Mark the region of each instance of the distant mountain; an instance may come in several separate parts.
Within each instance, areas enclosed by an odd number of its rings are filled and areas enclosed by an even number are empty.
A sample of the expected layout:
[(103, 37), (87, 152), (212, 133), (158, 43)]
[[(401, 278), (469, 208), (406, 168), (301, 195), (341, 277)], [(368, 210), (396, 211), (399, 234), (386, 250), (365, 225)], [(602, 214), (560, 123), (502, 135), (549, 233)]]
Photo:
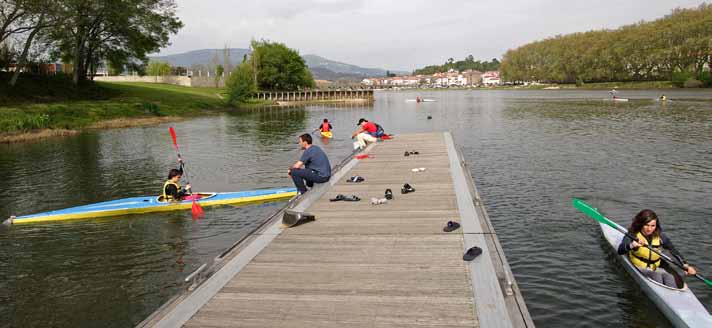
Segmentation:
[[(324, 80), (342, 80), (357, 81), (367, 77), (378, 77), (386, 75), (386, 69), (370, 68), (365, 68), (354, 65), (339, 62), (331, 60), (312, 54), (302, 56), (313, 75), (315, 79)], [(194, 65), (203, 65), (207, 66), (212, 63), (217, 53), (217, 61), (220, 65), (224, 63), (223, 54), (223, 49), (202, 49), (178, 54), (150, 57), (154, 59), (167, 62), (174, 66), (181, 66), (190, 68)], [(229, 48), (229, 55), (230, 61), (234, 66), (243, 61), (243, 56), (250, 53), (249, 49), (233, 48)], [(396, 71), (390, 71), (397, 74), (408, 74), (408, 72)]]
[[(223, 54), (224, 50), (222, 49), (201, 49), (178, 54), (159, 56), (153, 56), (150, 58), (166, 62), (167, 62), (173, 66), (181, 66), (189, 68), (194, 65), (209, 65), (217, 53), (218, 59), (218, 64), (224, 64)], [(229, 50), (230, 62), (234, 65), (242, 62), (243, 56), (250, 53), (249, 49), (231, 48)]]

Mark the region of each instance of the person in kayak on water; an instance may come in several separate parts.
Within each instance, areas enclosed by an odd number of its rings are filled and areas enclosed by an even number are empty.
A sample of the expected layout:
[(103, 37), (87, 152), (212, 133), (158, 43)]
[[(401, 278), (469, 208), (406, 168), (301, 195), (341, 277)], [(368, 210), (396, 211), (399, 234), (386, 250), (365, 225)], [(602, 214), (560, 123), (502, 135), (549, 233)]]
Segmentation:
[(290, 175), (299, 194), (303, 194), (307, 192), (307, 187), (311, 188), (316, 183), (324, 183), (330, 180), (331, 172), (331, 166), (327, 156), (318, 146), (312, 144), (312, 139), (311, 134), (306, 133), (299, 136), (299, 143), (300, 147), (304, 152), (299, 160), (292, 165), (288, 170), (288, 174)]
[(331, 131), (333, 128), (333, 126), (332, 126), (327, 118), (324, 118), (322, 124), (316, 129), (319, 130), (321, 132), (331, 132)]
[(662, 260), (660, 256), (651, 251), (646, 245), (649, 245), (657, 251), (662, 251), (662, 248), (669, 250), (673, 256), (683, 267), (687, 275), (692, 275), (696, 274), (695, 268), (689, 265), (673, 245), (670, 239), (665, 235), (661, 229), (660, 221), (657, 216), (652, 210), (644, 209), (635, 216), (631, 225), (628, 230), (630, 234), (637, 237), (637, 241), (625, 236), (618, 248), (618, 254), (622, 255), (627, 253), (631, 262), (637, 267), (642, 274), (659, 283), (664, 284), (670, 287), (677, 288), (674, 276), (664, 270), (656, 270), (662, 265)]
[(179, 169), (172, 169), (169, 171), (168, 178), (163, 187), (163, 199), (168, 201), (181, 200), (186, 195), (190, 194), (191, 185), (189, 184), (186, 185), (185, 189), (181, 189), (179, 181), (183, 174), (183, 164), (182, 160), (179, 160)]

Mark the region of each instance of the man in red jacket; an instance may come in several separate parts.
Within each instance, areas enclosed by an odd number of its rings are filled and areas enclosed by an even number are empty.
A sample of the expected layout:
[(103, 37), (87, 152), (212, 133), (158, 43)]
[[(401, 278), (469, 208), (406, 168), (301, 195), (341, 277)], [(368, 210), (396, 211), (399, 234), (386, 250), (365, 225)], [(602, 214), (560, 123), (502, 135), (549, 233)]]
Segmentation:
[(376, 124), (365, 119), (361, 118), (358, 122), (357, 126), (359, 127), (352, 135), (352, 140), (355, 136), (358, 142), (354, 144), (357, 148), (364, 149), (367, 145), (367, 143), (372, 143), (377, 141), (377, 138), (374, 136), (378, 133), (378, 129)]

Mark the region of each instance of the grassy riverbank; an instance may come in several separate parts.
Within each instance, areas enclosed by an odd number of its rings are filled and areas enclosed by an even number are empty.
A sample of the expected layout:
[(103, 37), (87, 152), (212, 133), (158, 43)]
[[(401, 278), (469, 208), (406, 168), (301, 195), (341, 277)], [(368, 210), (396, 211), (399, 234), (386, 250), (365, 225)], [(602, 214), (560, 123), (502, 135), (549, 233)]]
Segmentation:
[(0, 89), (0, 142), (23, 141), (30, 139), (36, 134), (39, 138), (53, 134), (43, 130), (61, 130), (63, 135), (84, 128), (93, 128), (120, 127), (138, 124), (146, 124), (222, 111), (226, 106), (224, 89), (208, 88), (193, 88), (162, 84), (140, 83), (90, 83), (76, 90), (64, 80), (43, 80), (21, 80), (16, 89), (10, 89), (4, 85)]

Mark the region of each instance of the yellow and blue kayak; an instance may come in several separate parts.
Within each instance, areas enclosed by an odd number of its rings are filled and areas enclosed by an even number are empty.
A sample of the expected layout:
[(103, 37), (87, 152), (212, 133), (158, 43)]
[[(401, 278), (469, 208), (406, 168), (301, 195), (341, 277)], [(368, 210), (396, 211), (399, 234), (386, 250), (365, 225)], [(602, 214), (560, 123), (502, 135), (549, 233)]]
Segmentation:
[(328, 138), (332, 138), (333, 136), (332, 132), (330, 131), (324, 131), (320, 132), (322, 137)]
[[(109, 201), (34, 214), (12, 217), (5, 221), (6, 224), (16, 224), (40, 222), (92, 218), (133, 214), (191, 209), (193, 200), (185, 200), (177, 202), (166, 202), (162, 200), (162, 196), (147, 196), (145, 197), (135, 197)], [(247, 204), (288, 199), (296, 195), (296, 188), (280, 188), (278, 189), (270, 189), (236, 192), (214, 193), (195, 193), (201, 197), (195, 201), (202, 206), (231, 205), (243, 205)]]

